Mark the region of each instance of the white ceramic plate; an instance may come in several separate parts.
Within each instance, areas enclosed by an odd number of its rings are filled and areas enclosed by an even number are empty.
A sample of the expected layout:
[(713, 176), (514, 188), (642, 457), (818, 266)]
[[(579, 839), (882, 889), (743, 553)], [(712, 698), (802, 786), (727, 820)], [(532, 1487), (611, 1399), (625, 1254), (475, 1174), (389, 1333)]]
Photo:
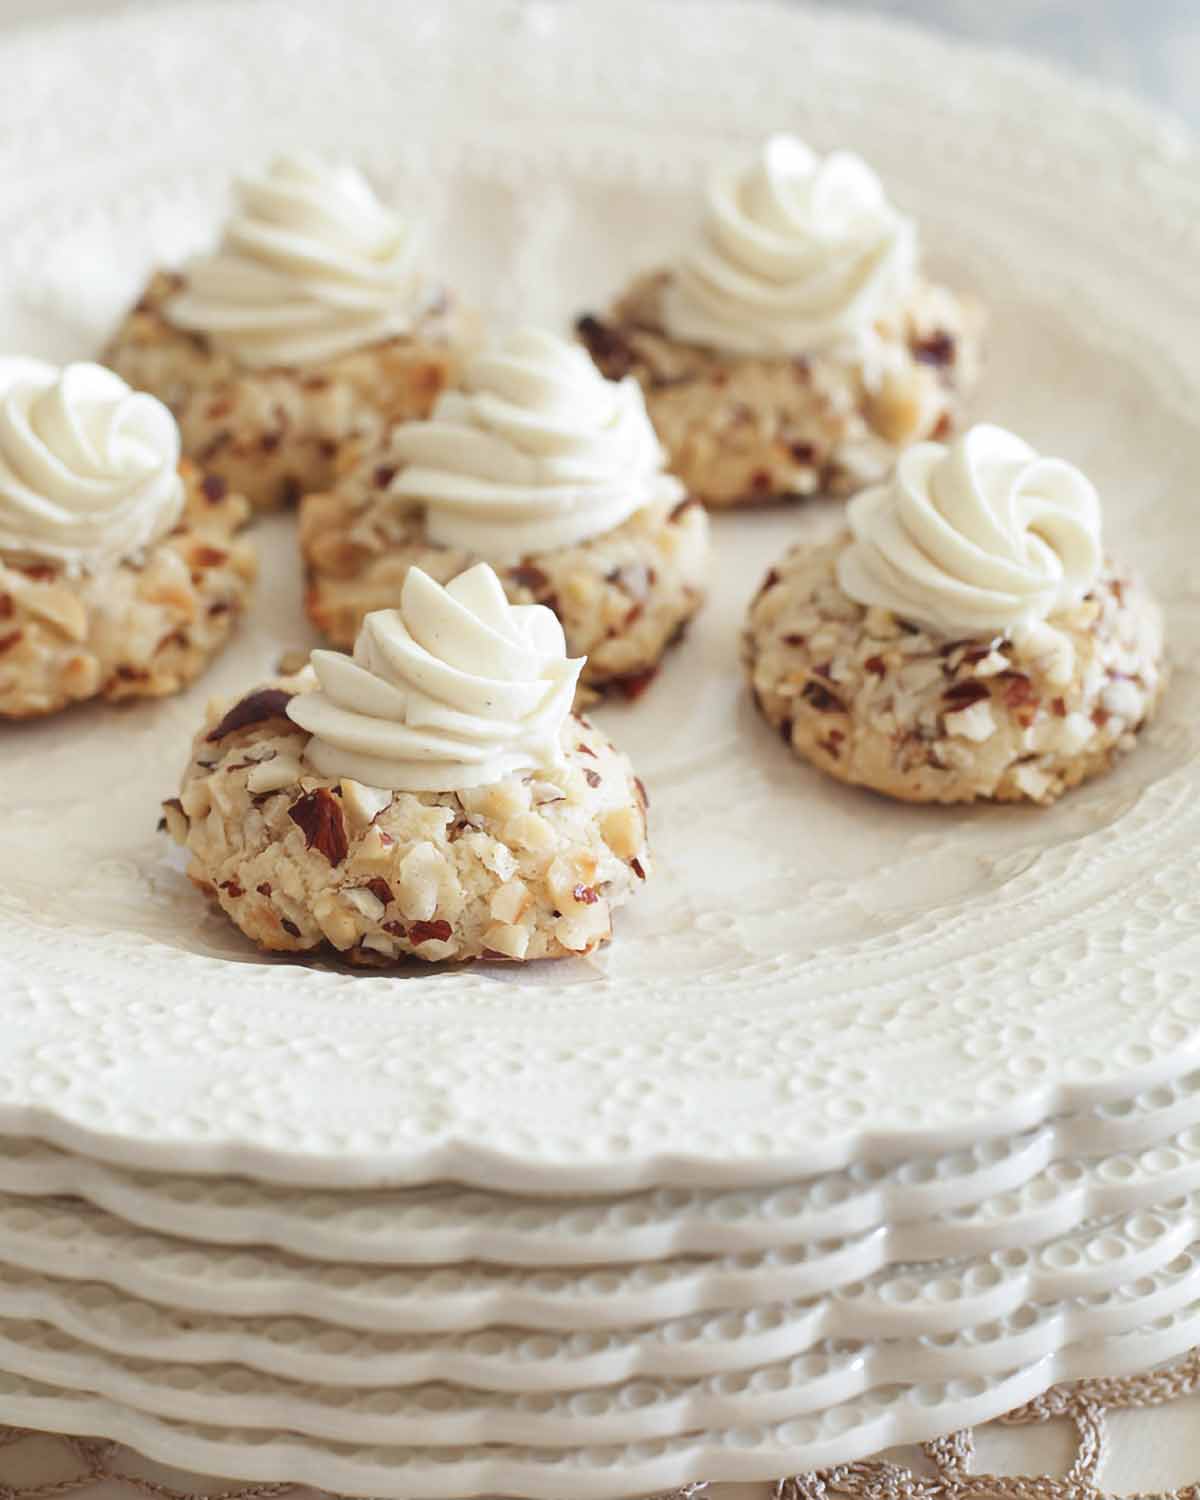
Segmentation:
[[(714, 1192), (666, 1188), (624, 1198), (552, 1200), (507, 1197), (449, 1186), (370, 1193), (291, 1190), (245, 1180), (129, 1172), (19, 1138), (0, 1138), (0, 1193), (36, 1197), (77, 1195), (131, 1225), (209, 1243), (271, 1246), (322, 1262), (433, 1266), (471, 1261), (557, 1268), (650, 1262), (683, 1255), (716, 1255), (811, 1246), (809, 1261), (826, 1260), (832, 1273), (848, 1280), (886, 1263), (935, 1260), (1037, 1245), (1069, 1233), (1086, 1220), (1149, 1208), (1200, 1189), (1200, 1125), (1135, 1152), (1047, 1161), (1061, 1137), (1051, 1127), (947, 1156), (914, 1160), (891, 1167), (863, 1165), (785, 1188)], [(1133, 1137), (1151, 1116), (1137, 1110), (1118, 1122)], [(1096, 1112), (1063, 1132), (1086, 1138)]]
[(916, 1442), (997, 1416), (1032, 1398), (1050, 1382), (1106, 1372), (1113, 1377), (1143, 1370), (1157, 1359), (1172, 1358), (1195, 1334), (1191, 1322), (1183, 1315), (1099, 1344), (1077, 1346), (1057, 1360), (1042, 1361), (997, 1376), (881, 1387), (845, 1404), (776, 1424), (757, 1424), (623, 1445), (576, 1448), (535, 1448), (482, 1443), (464, 1447), (396, 1447), (326, 1442), (283, 1430), (237, 1428), (162, 1418), (89, 1393), (70, 1391), (14, 1375), (0, 1374), (0, 1399), (9, 1422), (61, 1431), (81, 1431), (122, 1441), (170, 1465), (276, 1483), (282, 1475), (339, 1492), (408, 1500), (416, 1494), (439, 1500), (493, 1493), (553, 1500), (567, 1492), (584, 1500), (607, 1500), (691, 1483), (700, 1472), (720, 1480), (762, 1480), (851, 1461), (889, 1445)]
[(640, 1265), (569, 1269), (513, 1268), (478, 1263), (422, 1268), (313, 1263), (279, 1251), (199, 1245), (133, 1228), (95, 1208), (66, 1199), (0, 1199), (0, 1263), (71, 1280), (94, 1281), (98, 1268), (113, 1286), (169, 1307), (248, 1316), (302, 1316), (345, 1327), (392, 1332), (469, 1332), (500, 1325), (555, 1331), (618, 1331), (710, 1310), (754, 1310), (785, 1300), (821, 1304), (820, 1318), (838, 1318), (834, 1304), (854, 1303), (853, 1318), (875, 1317), (874, 1337), (917, 1336), (951, 1332), (1010, 1313), (1027, 1301), (1053, 1302), (1102, 1293), (1166, 1267), (1200, 1238), (1200, 1193), (1154, 1209), (1090, 1222), (1043, 1245), (945, 1261), (886, 1266), (885, 1248), (876, 1241), (834, 1242), (709, 1259), (684, 1257)]
[(0, 47), (0, 328), (5, 346), (63, 357), (91, 352), (155, 262), (176, 259), (214, 232), (229, 171), (286, 142), (350, 152), (428, 219), (438, 266), (499, 321), (540, 318), (563, 326), (687, 235), (704, 167), (781, 126), (866, 152), (922, 224), (933, 265), (992, 306), (995, 345), (977, 410), (1086, 467), (1102, 488), (1112, 545), (1145, 569), (1167, 608), (1177, 670), (1160, 721), (1121, 770), (1049, 811), (892, 808), (795, 765), (749, 709), (737, 669), (737, 633), (748, 596), (776, 553), (834, 521), (820, 506), (717, 520), (720, 565), (710, 608), (644, 700), (603, 714), (651, 788), (659, 872), (602, 957), (573, 967), (376, 977), (263, 962), (190, 890), (154, 829), (157, 798), (171, 792), (205, 695), (248, 686), (305, 635), (289, 520), (259, 528), (269, 562), (258, 609), (235, 649), (184, 699), (117, 712), (96, 709), (0, 734), (0, 1124), (133, 1165), (242, 1173), (311, 1184), (374, 1185), (452, 1178), (504, 1189), (619, 1191), (658, 1182), (716, 1185), (778, 1182), (862, 1160), (949, 1149), (1020, 1130), (1194, 1068), (1200, 1044), (1197, 745), (1197, 529), (1200, 180), (1190, 148), (1146, 113), (1026, 65), (829, 13), (743, 4), (473, 0), (413, 12), (360, 1), (187, 5), (20, 36)]
[(1128, 1371), (1131, 1349), (1140, 1343), (1139, 1370), (1183, 1353), (1200, 1337), (1200, 1301), (1194, 1301), (1145, 1328), (1082, 1346), (1061, 1342), (1062, 1324), (1046, 1337), (1037, 1329), (1005, 1329), (997, 1340), (970, 1330), (943, 1344), (847, 1342), (764, 1367), (690, 1380), (641, 1379), (585, 1390), (506, 1392), (475, 1390), (444, 1383), (365, 1389), (285, 1380), (236, 1365), (165, 1364), (102, 1352), (42, 1323), (0, 1319), (0, 1370), (70, 1389), (88, 1390), (138, 1410), (176, 1420), (221, 1424), (235, 1411), (238, 1424), (247, 1429), (285, 1429), (327, 1442), (404, 1444), (457, 1450), (490, 1443), (555, 1448), (636, 1443), (747, 1426), (779, 1423), (835, 1408), (885, 1386), (994, 1378), (1042, 1359), (1050, 1382)]
[[(159, 1364), (236, 1365), (291, 1381), (363, 1390), (441, 1382), (487, 1391), (555, 1392), (648, 1379), (689, 1380), (740, 1372), (811, 1355), (806, 1369), (813, 1379), (857, 1380), (860, 1367), (870, 1366), (874, 1384), (886, 1378), (873, 1351), (887, 1350), (887, 1372), (902, 1349), (907, 1380), (995, 1373), (1179, 1313), (1200, 1298), (1200, 1252), (1192, 1246), (1159, 1271), (1103, 1292), (1059, 1303), (1026, 1303), (973, 1328), (877, 1343), (881, 1326), (857, 1298), (766, 1305), (746, 1311), (703, 1313), (624, 1331), (551, 1333), (495, 1326), (475, 1333), (391, 1334), (339, 1328), (300, 1317), (242, 1318), (159, 1307), (95, 1282), (74, 1283), (0, 1265), (0, 1320), (43, 1323), (94, 1349)], [(823, 1405), (852, 1393), (844, 1383), (837, 1398), (823, 1388)]]

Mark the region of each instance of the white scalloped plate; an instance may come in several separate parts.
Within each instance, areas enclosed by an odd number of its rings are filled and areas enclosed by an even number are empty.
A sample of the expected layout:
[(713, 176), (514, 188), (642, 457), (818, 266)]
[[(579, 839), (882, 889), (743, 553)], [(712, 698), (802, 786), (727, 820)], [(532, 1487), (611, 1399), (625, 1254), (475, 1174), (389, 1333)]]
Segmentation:
[(1129, 1350), (1138, 1344), (1142, 1369), (1186, 1351), (1200, 1336), (1200, 1301), (1195, 1300), (1143, 1327), (1083, 1347), (1061, 1340), (1062, 1322), (1045, 1333), (1034, 1323), (994, 1339), (971, 1329), (943, 1344), (848, 1341), (772, 1365), (693, 1380), (640, 1379), (600, 1388), (530, 1392), (481, 1391), (443, 1383), (383, 1388), (326, 1387), (267, 1375), (238, 1365), (191, 1366), (174, 1361), (162, 1363), (103, 1352), (42, 1323), (0, 1319), (0, 1370), (70, 1389), (88, 1390), (135, 1409), (174, 1420), (220, 1424), (235, 1410), (239, 1426), (249, 1429), (285, 1429), (326, 1442), (423, 1446), (456, 1449), (494, 1443), (554, 1448), (638, 1443), (730, 1428), (781, 1423), (846, 1404), (885, 1386), (995, 1377), (1042, 1360), (1053, 1380), (1118, 1373), (1113, 1362), (1128, 1370)]
[[(1192, 1246), (1159, 1271), (1098, 1294), (1057, 1303), (1025, 1303), (1005, 1315), (962, 1331), (874, 1343), (881, 1329), (857, 1299), (769, 1305), (742, 1312), (705, 1313), (629, 1330), (554, 1334), (500, 1326), (465, 1334), (390, 1334), (342, 1329), (303, 1318), (240, 1318), (166, 1309), (95, 1282), (74, 1283), (0, 1266), (0, 1319), (48, 1324), (77, 1342), (108, 1353), (161, 1364), (232, 1365), (306, 1384), (364, 1389), (446, 1383), (488, 1391), (553, 1392), (649, 1379), (690, 1380), (751, 1370), (812, 1354), (812, 1379), (829, 1377), (841, 1360), (844, 1379), (857, 1378), (843, 1362), (852, 1355), (872, 1367), (872, 1384), (883, 1383), (875, 1352), (887, 1350), (886, 1372), (895, 1369), (896, 1350), (905, 1350), (905, 1379), (945, 1379), (1000, 1372), (1056, 1353), (1069, 1345), (1125, 1333), (1158, 1318), (1179, 1313), (1200, 1298), (1200, 1250)], [(848, 1398), (846, 1388), (839, 1397), (823, 1393), (818, 1405)]]
[(880, 1387), (842, 1405), (775, 1424), (759, 1424), (624, 1445), (577, 1448), (540, 1448), (481, 1443), (468, 1447), (390, 1447), (324, 1442), (287, 1431), (215, 1427), (154, 1416), (94, 1395), (65, 1390), (14, 1375), (0, 1374), (0, 1399), (8, 1422), (61, 1431), (82, 1431), (121, 1441), (171, 1465), (277, 1483), (284, 1476), (340, 1492), (409, 1500), (415, 1494), (438, 1500), (492, 1493), (556, 1500), (565, 1492), (582, 1500), (606, 1500), (691, 1483), (697, 1473), (721, 1480), (760, 1480), (851, 1461), (890, 1445), (920, 1441), (995, 1417), (1030, 1399), (1052, 1382), (1104, 1374), (1117, 1377), (1176, 1356), (1195, 1335), (1194, 1321), (1185, 1313), (1111, 1340), (1075, 1346), (1058, 1357), (995, 1376)]
[(857, 1235), (864, 1259), (929, 1260), (1043, 1243), (1091, 1218), (1149, 1207), (1200, 1188), (1200, 1125), (1121, 1154), (1055, 1158), (1063, 1144), (1146, 1140), (1155, 1123), (1200, 1111), (1200, 1074), (1023, 1136), (940, 1157), (917, 1158), (889, 1167), (865, 1164), (779, 1189), (717, 1192), (668, 1188), (617, 1199), (514, 1198), (448, 1186), (371, 1193), (302, 1191), (243, 1180), (128, 1172), (30, 1140), (0, 1137), (0, 1194), (80, 1196), (129, 1224), (208, 1243), (275, 1246), (320, 1261), (434, 1266), (471, 1260), (559, 1268), (764, 1250)]
[(938, 270), (985, 296), (995, 314), (994, 352), (978, 409), (1086, 466), (1101, 484), (1113, 544), (1144, 568), (1167, 607), (1177, 669), (1161, 720), (1119, 772), (1048, 811), (890, 808), (795, 766), (747, 708), (735, 659), (738, 624), (760, 573), (787, 542), (831, 523), (820, 507), (718, 520), (722, 565), (709, 609), (648, 696), (603, 720), (635, 757), (652, 793), (659, 872), (598, 962), (511, 975), (480, 971), (380, 977), (262, 962), (189, 889), (153, 831), (157, 797), (170, 793), (205, 695), (249, 684), (304, 634), (289, 520), (259, 528), (270, 559), (259, 609), (240, 642), (196, 691), (167, 704), (80, 714), (0, 733), (0, 1026), (0, 1125), (128, 1163), (340, 1186), (456, 1179), (502, 1189), (618, 1191), (660, 1182), (713, 1186), (775, 1183), (865, 1159), (944, 1151), (1020, 1130), (1193, 1069), (1200, 1047), (1197, 746), (1197, 521), (1200, 180), (1191, 150), (1149, 114), (1017, 61), (799, 7), (589, 4), (472, 0), (412, 12), (359, 0), (267, 0), (242, 5), (184, 4), (19, 36), (0, 47), (0, 325), (5, 345), (61, 357), (92, 350), (155, 260), (175, 259), (213, 232), (228, 170), (284, 141), (352, 152), (402, 201), (421, 203), (446, 273), (497, 318), (566, 320), (677, 243), (692, 219), (703, 166), (780, 125), (864, 150), (921, 221)]
[(784, 1301), (854, 1302), (856, 1317), (875, 1316), (874, 1336), (923, 1336), (952, 1331), (1010, 1313), (1027, 1301), (1054, 1302), (1101, 1293), (1161, 1270), (1200, 1238), (1200, 1192), (1152, 1210), (1095, 1220), (1040, 1246), (943, 1261), (887, 1266), (879, 1241), (841, 1241), (709, 1259), (686, 1257), (649, 1264), (564, 1270), (499, 1267), (480, 1263), (423, 1268), (311, 1263), (280, 1251), (205, 1246), (137, 1230), (86, 1204), (58, 1199), (0, 1199), (0, 1263), (72, 1280), (94, 1280), (99, 1266), (110, 1284), (171, 1308), (251, 1316), (302, 1316), (343, 1327), (392, 1332), (471, 1332), (497, 1325), (570, 1332), (623, 1329), (711, 1310), (751, 1310)]

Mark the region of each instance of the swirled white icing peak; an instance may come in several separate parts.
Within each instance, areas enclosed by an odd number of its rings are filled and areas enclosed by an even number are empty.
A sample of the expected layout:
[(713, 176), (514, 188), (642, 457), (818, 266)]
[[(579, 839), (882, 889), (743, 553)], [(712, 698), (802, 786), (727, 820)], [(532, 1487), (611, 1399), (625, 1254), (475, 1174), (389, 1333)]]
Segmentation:
[(1010, 633), (1044, 620), (1081, 599), (1095, 580), (1102, 563), (1100, 503), (1094, 487), (1080, 471), (1065, 461), (1042, 457), (1020, 438), (995, 425), (974, 425), (950, 447), (934, 443), (917, 444), (901, 455), (891, 480), (856, 495), (847, 509), (853, 539), (838, 560), (838, 578), (845, 593), (861, 604), (880, 607), (947, 637)]
[(702, 243), (683, 257), (667, 290), (662, 311), (666, 329), (675, 339), (737, 354), (776, 356), (859, 342), (869, 337), (876, 323), (910, 293), (918, 257), (915, 225), (892, 208), (874, 171), (858, 156), (841, 151), (822, 158), (793, 135), (770, 136), (749, 169), (719, 171), (712, 181)]
[(217, 250), (188, 264), (184, 289), (166, 303), (166, 316), (175, 326), (204, 336), (248, 367), (310, 365), (410, 331), (427, 302), (427, 293), (413, 266), (420, 239), (411, 226), (383, 206), (361, 173), (349, 165), (330, 165), (307, 153), (278, 157), (264, 174), (235, 179), (235, 206)]
[(182, 512), (185, 491), (179, 474), (180, 438), (176, 421), (165, 405), (148, 394), (133, 391), (116, 373), (93, 363), (73, 363), (61, 369), (34, 359), (0, 357), (0, 551), (54, 560), (72, 571), (94, 568), (135, 555), (170, 531)]
[(495, 782), (520, 771), (557, 766), (562, 760), (561, 731), (570, 710), (583, 660), (568, 660), (561, 623), (546, 606), (510, 606), (495, 572), (481, 562), (443, 587), (415, 566), (407, 572), (398, 609), (373, 612), (364, 621), (352, 656), (315, 650), (311, 658), (321, 689), (291, 699), (289, 717), (312, 735), (304, 753), (307, 761), (322, 777), (345, 777), (390, 790), (446, 792)]
[(584, 349), (549, 333), (530, 329), (514, 333), (470, 361), (459, 389), (444, 392), (429, 419), (400, 425), (393, 434), (392, 454), (401, 466), (390, 492), (425, 504), (428, 536), (437, 544), (461, 547), (497, 563), (511, 562), (527, 554), (570, 545), (611, 530), (650, 502), (683, 498), (683, 485), (663, 471), (664, 455), (648, 417), (641, 389), (631, 376), (617, 383), (604, 379)]

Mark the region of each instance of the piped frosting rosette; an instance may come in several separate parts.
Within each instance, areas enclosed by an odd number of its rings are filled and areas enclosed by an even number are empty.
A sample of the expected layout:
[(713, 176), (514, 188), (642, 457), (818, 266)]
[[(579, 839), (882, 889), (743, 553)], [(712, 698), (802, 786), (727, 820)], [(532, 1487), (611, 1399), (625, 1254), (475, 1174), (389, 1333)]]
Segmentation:
[(430, 541), (461, 548), (502, 564), (529, 554), (572, 545), (614, 529), (636, 511), (655, 501), (678, 501), (684, 495), (682, 484), (664, 471), (664, 455), (648, 417), (640, 387), (631, 377), (616, 383), (603, 378), (584, 349), (546, 332), (518, 331), (470, 361), (460, 388), (442, 394), (429, 420), (404, 424), (393, 433), (392, 456), (401, 465), (389, 492), (424, 504)]
[(950, 447), (934, 443), (917, 444), (902, 455), (890, 481), (860, 493), (847, 508), (853, 539), (838, 561), (841, 588), (858, 603), (882, 608), (947, 637), (984, 637), (1028, 630), (1079, 601), (1094, 583), (1102, 563), (1100, 502), (1093, 486), (1079, 470), (1063, 460), (1041, 457), (1022, 439), (995, 425), (974, 425)]
[(349, 165), (329, 165), (309, 153), (280, 156), (264, 173), (235, 180), (235, 206), (217, 251), (194, 259), (186, 268), (186, 288), (167, 303), (166, 316), (176, 327), (204, 335), (249, 368), (314, 364), (411, 331), (428, 302), (428, 293), (414, 266), (421, 239), (412, 226), (383, 206), (362, 174)]
[(662, 311), (668, 333), (675, 339), (737, 354), (779, 357), (869, 339), (875, 324), (908, 296), (915, 281), (918, 254), (916, 226), (892, 207), (875, 172), (857, 155), (839, 151), (822, 158), (792, 135), (771, 136), (750, 166), (717, 172), (711, 185), (701, 242), (678, 262)]
[(148, 394), (133, 391), (118, 375), (99, 365), (79, 362), (62, 368), (27, 358), (0, 358), (0, 551), (51, 560), (73, 571), (92, 569), (132, 557), (164, 536), (178, 522), (185, 498), (179, 470), (180, 436), (174, 417), (163, 403)]
[(417, 567), (407, 573), (398, 609), (373, 612), (364, 621), (352, 657), (320, 649), (311, 655), (320, 690), (295, 696), (287, 707), (291, 719), (312, 735), (304, 754), (313, 771), (330, 778), (348, 777), (370, 786), (397, 791), (445, 792), (494, 783), (519, 772), (562, 765), (561, 731), (569, 714), (583, 661), (567, 659), (562, 626), (545, 606), (510, 606), (492, 568), (480, 563), (442, 587)]

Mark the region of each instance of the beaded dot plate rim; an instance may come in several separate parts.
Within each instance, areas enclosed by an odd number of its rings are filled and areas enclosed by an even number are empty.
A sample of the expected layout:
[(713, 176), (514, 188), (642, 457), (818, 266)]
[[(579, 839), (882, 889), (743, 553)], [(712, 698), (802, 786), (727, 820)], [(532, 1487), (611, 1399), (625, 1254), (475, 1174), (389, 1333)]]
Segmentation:
[[(309, 1192), (238, 1179), (128, 1172), (27, 1139), (0, 1137), (0, 1197), (77, 1197), (137, 1228), (232, 1246), (266, 1246), (323, 1262), (419, 1266), (473, 1260), (558, 1269), (682, 1256), (757, 1252), (820, 1240), (861, 1241), (887, 1228), (890, 1262), (952, 1258), (991, 1248), (1028, 1246), (1087, 1220), (1129, 1212), (1187, 1194), (1200, 1185), (1200, 1122), (1161, 1135), (1153, 1130), (1156, 1115), (1145, 1095), (1116, 1117), (1098, 1111), (1079, 1117), (1071, 1137), (1048, 1129), (948, 1156), (911, 1160), (891, 1170), (876, 1166), (775, 1189), (709, 1193), (671, 1189), (624, 1197), (551, 1199), (497, 1195), (445, 1185), (387, 1193)], [(1200, 1074), (1150, 1096), (1171, 1098), (1168, 1114), (1200, 1113)], [(1134, 1147), (1100, 1152), (1104, 1127), (1122, 1126)], [(1068, 1139), (1097, 1149), (1083, 1157), (1063, 1154)]]
[(1200, 1326), (1200, 1302), (1132, 1326), (1125, 1332), (1079, 1343), (1065, 1339), (1048, 1350), (1023, 1350), (1006, 1359), (979, 1360), (967, 1352), (947, 1362), (903, 1343), (839, 1350), (824, 1358), (806, 1356), (736, 1372), (680, 1378), (639, 1377), (608, 1386), (533, 1392), (469, 1389), (441, 1382), (380, 1388), (328, 1387), (231, 1365), (198, 1366), (116, 1354), (36, 1323), (0, 1318), (0, 1368), (10, 1375), (98, 1394), (138, 1410), (173, 1420), (220, 1425), (234, 1400), (240, 1428), (269, 1432), (285, 1428), (322, 1443), (388, 1444), (452, 1448), (498, 1443), (552, 1449), (620, 1445), (794, 1421), (822, 1424), (828, 1412), (850, 1402), (879, 1400), (881, 1391), (897, 1386), (952, 1386), (999, 1377), (1041, 1362), (1056, 1384), (1087, 1374), (1120, 1375), (1159, 1364), (1192, 1348)]
[[(168, 1008), (155, 999), (165, 971), (153, 944), (117, 954), (107, 978), (89, 972), (90, 957), (67, 951), (45, 960), (45, 932), (0, 892), (0, 907), (11, 920), (0, 947), (0, 975), (40, 1037), (0, 1078), (0, 1126), (131, 1165), (246, 1174), (319, 1185), (420, 1182), (445, 1177), (503, 1187), (549, 1190), (562, 1183), (614, 1191), (665, 1181), (720, 1185), (776, 1181), (864, 1158), (942, 1148), (1031, 1127), (1050, 1117), (1175, 1076), (1192, 1064), (1200, 1040), (1192, 1004), (1170, 988), (1173, 970), (1146, 965), (1151, 946), (1136, 932), (1120, 973), (1134, 989), (1162, 977), (1141, 1035), (1105, 1033), (1102, 1056), (1039, 1057), (1025, 1044), (1000, 1056), (990, 1073), (975, 1071), (959, 1092), (917, 1104), (846, 1087), (822, 1117), (814, 1119), (814, 1097), (778, 1096), (783, 1067), (771, 1071), (770, 1055), (784, 1033), (779, 1009), (740, 1019), (739, 1034), (765, 1062), (742, 1118), (766, 1121), (753, 1130), (697, 1132), (697, 1111), (629, 1101), (618, 1123), (548, 1110), (506, 1125), (498, 1145), (495, 1121), (464, 1110), (452, 1091), (429, 1092), (373, 1130), (331, 1128), (281, 1088), (242, 1109), (211, 1080), (184, 1105), (141, 1086), (156, 1063), (133, 1046), (115, 1080), (126, 1104), (84, 1075), (89, 1039), (109, 1045), (119, 1001), (130, 1044), (177, 1020), (185, 993), (198, 1010), (188, 1040), (199, 1056), (216, 1046), (228, 1019), (215, 988), (230, 981), (227, 963), (192, 957)], [(910, 28), (882, 22), (856, 24), (763, 6), (764, 35), (820, 43), (813, 55), (824, 79), (860, 89), (863, 76), (894, 68), (896, 54), (954, 74), (954, 88), (931, 98), (932, 119), (961, 108), (972, 89), (995, 106), (1011, 91), (1053, 100), (1063, 124), (1060, 156), (1082, 177), (1100, 153), (1117, 164), (1121, 190), (1134, 191), (1162, 234), (1156, 271), (1186, 301), (1170, 261), (1193, 232), (1182, 209), (1192, 202), (1188, 148), (1153, 113), (1078, 85), (1045, 68), (923, 37)], [(279, 997), (296, 970), (240, 968), (237, 999), (254, 1014), (235, 1040), (244, 1058), (335, 1065), (352, 1089), (363, 1080), (377, 1088), (397, 1075), (379, 1070), (378, 1044), (394, 1023), (382, 1019), (378, 981), (307, 973), (306, 1033)], [(1011, 921), (1045, 879), (1089, 878), (1111, 901), (1130, 884), (1113, 851), (1114, 836), (1133, 845), (1185, 801), (1191, 770), (1160, 780), (1120, 822), (1042, 860), (1036, 883), (1017, 873), (1002, 890)], [(579, 1017), (579, 989), (543, 989), (532, 1012), (541, 1025), (549, 1006), (559, 1006), (565, 1058), (550, 1048), (538, 1064), (551, 1079), (566, 1083), (585, 1058), (615, 1077), (629, 1070), (629, 1058), (604, 1054)], [(483, 1038), (478, 1056), (499, 1063), (520, 1055), (528, 1037), (502, 1034), (486, 979), (458, 978), (454, 1002), (469, 1002)], [(1190, 384), (1176, 328), (1157, 303), (1145, 326), (1146, 346), (1170, 375), (1157, 383), (1185, 405)], [(660, 1076), (685, 1077), (700, 1026), (659, 1015)], [(784, 963), (762, 960), (747, 965), (727, 995), (775, 998), (797, 979)], [(469, 2), (456, 25), (479, 32), (484, 19), (542, 26), (544, 9)], [(640, 152), (625, 139), (613, 152), (581, 141), (572, 159), (618, 176)], [(332, 1043), (336, 1006), (351, 985), (362, 1004), (360, 1047)], [(149, 17), (119, 18), (110, 36), (165, 48), (167, 31)], [(446, 1011), (431, 979), (411, 986), (405, 1009), (428, 1025)], [(521, 31), (522, 49), (569, 48), (576, 22), (559, 13), (540, 41)], [(664, 20), (622, 3), (611, 14), (651, 41), (663, 34)], [(223, 7), (188, 6), (194, 21), (212, 17), (217, 30), (240, 25)], [(1117, 251), (1090, 293), (1098, 306), (1122, 271)], [(1036, 176), (1041, 150), (1028, 140), (1004, 146)], [(515, 181), (550, 149), (541, 140), (509, 167)], [(248, 7), (263, 25), (246, 33), (260, 48), (273, 7)], [(1170, 908), (1159, 915), (1173, 933), (1184, 931), (1184, 916)], [(869, 968), (883, 957), (868, 941), (855, 956)], [(648, 149), (639, 169), (651, 177), (665, 165)], [(367, 24), (367, 7), (349, 6), (347, 28)], [(66, 1014), (74, 1028), (71, 1046), (52, 1033)], [(979, 982), (1015, 988), (1002, 966)], [(994, 162), (995, 143), (979, 138), (979, 160)], [(598, 980), (592, 994), (611, 998), (611, 981)], [(0, 69), (20, 61), (20, 49), (0, 56)], [(464, 1045), (457, 1037), (441, 1042), (443, 1055)], [(1118, 228), (1113, 241), (1122, 251), (1132, 240)], [(734, 31), (732, 8), (718, 22)]]
[[(1193, 1246), (1158, 1270), (1103, 1292), (1055, 1303), (1027, 1302), (980, 1323), (933, 1333), (881, 1329), (867, 1314), (855, 1322), (822, 1316), (816, 1303), (783, 1303), (739, 1311), (697, 1313), (631, 1330), (548, 1332), (500, 1326), (454, 1334), (389, 1334), (340, 1328), (298, 1315), (251, 1318), (171, 1309), (100, 1283), (71, 1281), (0, 1265), (0, 1324), (37, 1321), (96, 1351), (164, 1364), (235, 1365), (261, 1374), (326, 1387), (380, 1388), (445, 1383), (490, 1391), (531, 1392), (574, 1390), (645, 1380), (694, 1380), (815, 1357), (826, 1368), (841, 1354), (871, 1360), (881, 1341), (921, 1356), (922, 1379), (1010, 1368), (1074, 1344), (1090, 1343), (1200, 1309), (1200, 1247)], [(844, 1319), (854, 1303), (838, 1304)]]
[(6, 1266), (76, 1282), (89, 1279), (99, 1263), (110, 1286), (174, 1309), (247, 1317), (310, 1317), (337, 1328), (398, 1334), (453, 1334), (501, 1324), (548, 1332), (609, 1332), (728, 1309), (754, 1310), (786, 1298), (801, 1306), (831, 1336), (915, 1337), (940, 1335), (1011, 1312), (1022, 1304), (1106, 1295), (1129, 1282), (1182, 1268), (1200, 1233), (1200, 1192), (1161, 1206), (1093, 1220), (1035, 1246), (922, 1263), (872, 1264), (858, 1253), (840, 1254), (837, 1245), (790, 1251), (580, 1269), (519, 1268), (476, 1264), (392, 1268), (311, 1262), (276, 1250), (199, 1244), (140, 1229), (80, 1202), (0, 1198), (0, 1260)]
[(444, 1500), (480, 1493), (503, 1493), (538, 1500), (555, 1500), (565, 1479), (583, 1500), (617, 1500), (631, 1489), (648, 1492), (694, 1483), (695, 1472), (707, 1473), (713, 1481), (764, 1480), (786, 1471), (853, 1461), (849, 1455), (894, 1444), (924, 1441), (944, 1431), (989, 1420), (1043, 1392), (1048, 1372), (1043, 1362), (998, 1377), (890, 1388), (819, 1415), (790, 1422), (612, 1447), (552, 1450), (488, 1444), (466, 1449), (403, 1448), (323, 1442), (283, 1431), (254, 1432), (156, 1417), (116, 1402), (1, 1373), (0, 1391), (11, 1419), (26, 1426), (85, 1431), (129, 1444), (150, 1457), (201, 1472), (233, 1473), (270, 1483), (300, 1473), (311, 1484), (342, 1493), (403, 1497), (418, 1493)]

